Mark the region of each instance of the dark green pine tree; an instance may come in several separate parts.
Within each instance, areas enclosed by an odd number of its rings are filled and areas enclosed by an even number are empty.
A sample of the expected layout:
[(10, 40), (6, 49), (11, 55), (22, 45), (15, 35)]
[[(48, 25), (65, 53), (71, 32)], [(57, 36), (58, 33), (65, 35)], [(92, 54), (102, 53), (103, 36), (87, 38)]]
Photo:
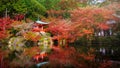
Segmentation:
[(13, 8), (15, 9), (16, 13), (22, 14), (26, 14), (24, 15), (28, 18), (35, 19), (39, 17), (37, 16), (44, 16), (46, 13), (46, 9), (41, 3), (36, 0), (19, 0), (19, 2), (18, 0), (16, 4), (14, 4)]
[(46, 8), (39, 2), (36, 0), (0, 0), (0, 17), (4, 17), (5, 15), (6, 7), (9, 15), (10, 16), (14, 16), (14, 14), (24, 14), (28, 17), (33, 19), (36, 18), (41, 15), (42, 16), (44, 16), (46, 12)]
[(58, 10), (60, 9), (60, 5), (59, 7), (58, 4), (61, 0), (37, 0), (38, 2), (45, 6), (46, 9), (49, 10), (51, 9)]
[(0, 17), (4, 17), (5, 15), (6, 7), (10, 16), (14, 11), (13, 6), (17, 1), (20, 1), (18, 0), (0, 0)]

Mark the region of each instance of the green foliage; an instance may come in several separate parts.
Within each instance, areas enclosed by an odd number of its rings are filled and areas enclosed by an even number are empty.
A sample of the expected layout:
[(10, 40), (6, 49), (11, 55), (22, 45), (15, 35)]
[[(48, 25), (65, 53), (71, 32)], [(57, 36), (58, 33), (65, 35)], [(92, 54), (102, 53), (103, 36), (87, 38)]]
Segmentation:
[(42, 16), (46, 13), (46, 9), (41, 3), (36, 0), (9, 0), (11, 1), (7, 0), (0, 0), (0, 5), (1, 3), (0, 9), (0, 13), (1, 17), (5, 16), (5, 11), (7, 7), (8, 13), (10, 16), (15, 15), (15, 13), (20, 14), (26, 14), (27, 12), (27, 17), (29, 17), (34, 18), (39, 16), (37, 15), (42, 15)]
[(13, 11), (14, 11), (12, 7), (13, 7), (13, 3), (14, 4), (18, 1), (14, 0), (0, 0), (0, 16), (5, 16), (5, 12), (6, 8), (10, 11), (7, 12), (10, 13)]
[[(41, 15), (42, 15), (43, 17), (46, 12), (46, 8), (40, 3), (36, 0), (28, 0), (30, 1), (26, 0), (22, 0), (18, 1), (16, 5), (14, 7), (18, 12), (22, 12), (21, 11), (25, 14), (26, 14), (26, 16), (33, 19), (36, 18)], [(22, 5), (22, 6), (21, 7), (21, 5)]]
[(33, 10), (42, 14), (44, 14), (44, 13), (46, 10), (46, 8), (37, 1), (35, 0), (31, 0), (31, 4), (34, 6), (31, 6)]
[(13, 34), (14, 37), (17, 33), (18, 32), (20, 31), (14, 28), (11, 28), (10, 33)]
[(53, 9), (57, 9), (56, 10), (60, 8), (56, 5), (62, 0), (36, 0), (43, 5), (47, 10)]
[(22, 13), (22, 14), (26, 13), (27, 9), (27, 7), (24, 1), (25, 0), (18, 0), (17, 3), (13, 4), (13, 7), (16, 11), (16, 13)]
[(78, 3), (78, 6), (81, 7), (86, 7), (87, 5), (87, 3)]
[(110, 4), (110, 1), (109, 2), (108, 0), (104, 2), (98, 5), (101, 7), (102, 7)]
[[(76, 0), (10, 0), (12, 1), (6, 0), (1, 0), (0, 3), (1, 4), (0, 9), (0, 13), (1, 17), (5, 16), (5, 12), (6, 8), (8, 9), (8, 13), (11, 17), (12, 16), (16, 14), (25, 14), (27, 18), (28, 17), (32, 19), (35, 19), (35, 21), (37, 17), (38, 19), (38, 16), (41, 17), (45, 16), (47, 12), (45, 11), (53, 9), (51, 10), (70, 10), (75, 8), (79, 6), (81, 7), (81, 6), (85, 5), (84, 3), (80, 3)], [(69, 17), (69, 13), (67, 12), (66, 11), (64, 15), (63, 13), (63, 17), (67, 18)]]
[(70, 18), (70, 13), (66, 11), (66, 12), (63, 13), (63, 18)]
[(120, 31), (118, 31), (116, 37), (117, 38), (120, 40)]

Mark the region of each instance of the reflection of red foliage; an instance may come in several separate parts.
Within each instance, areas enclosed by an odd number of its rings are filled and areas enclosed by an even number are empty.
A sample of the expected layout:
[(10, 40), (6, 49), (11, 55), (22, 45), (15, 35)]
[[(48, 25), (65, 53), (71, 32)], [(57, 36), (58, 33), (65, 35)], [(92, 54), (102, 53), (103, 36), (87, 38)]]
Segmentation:
[(89, 55), (83, 54), (78, 55), (86, 60), (92, 60), (90, 61), (94, 60), (95, 56), (92, 54), (87, 54)]
[(112, 62), (108, 61), (104, 62), (100, 63), (100, 64), (99, 68), (111, 68), (112, 64)]
[(50, 64), (52, 67), (53, 68), (59, 67), (58, 66), (59, 64), (60, 68), (68, 68), (64, 66), (68, 66), (66, 65), (71, 66), (73, 66), (70, 68), (90, 68), (95, 67), (93, 66), (97, 64), (94, 63), (94, 54), (91, 53), (95, 50), (91, 49), (89, 49), (91, 50), (86, 53), (88, 54), (84, 53), (79, 53), (72, 47), (68, 47), (64, 49), (60, 48), (59, 47), (59, 52), (58, 49), (53, 48), (56, 49), (52, 52), (53, 53), (49, 55), (49, 60)]
[(47, 55), (46, 53), (42, 53), (40, 54), (36, 54), (34, 57), (33, 55), (33, 59), (37, 62), (39, 62), (43, 61), (44, 58), (48, 56)]
[(0, 50), (0, 68), (9, 68), (9, 61), (4, 59), (4, 56), (8, 55), (8, 53), (9, 52)]
[(58, 52), (62, 51), (59, 46), (51, 46), (51, 50), (52, 48), (53, 50)]
[[(53, 67), (57, 67), (59, 65), (60, 66), (64, 65), (63, 66), (68, 64), (73, 65), (78, 68), (79, 68), (79, 62), (78, 64), (77, 60), (76, 56), (77, 58), (76, 54), (77, 55), (75, 50), (73, 49), (75, 48), (67, 48), (67, 49), (59, 51), (57, 51), (55, 50), (49, 57), (50, 65), (51, 63)], [(62, 67), (61, 66), (61, 68), (62, 68)]]

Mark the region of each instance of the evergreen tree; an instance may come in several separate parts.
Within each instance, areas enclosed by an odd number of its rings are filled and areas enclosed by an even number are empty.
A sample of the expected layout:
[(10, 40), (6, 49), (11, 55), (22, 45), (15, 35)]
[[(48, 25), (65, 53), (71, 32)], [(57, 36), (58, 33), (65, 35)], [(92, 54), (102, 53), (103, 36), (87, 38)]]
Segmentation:
[(9, 14), (12, 15), (10, 14), (14, 12), (13, 5), (18, 1), (20, 0), (0, 0), (0, 17), (6, 16), (5, 15), (5, 11), (7, 7), (7, 9)]
[(33, 18), (37, 18), (39, 14), (40, 15), (44, 16), (46, 12), (46, 8), (39, 2), (36, 0), (0, 0), (0, 5), (1, 3), (0, 8), (0, 17), (1, 17), (5, 16), (5, 12), (6, 8), (7, 8), (9, 16), (13, 16), (15, 14), (26, 14), (27, 17)]

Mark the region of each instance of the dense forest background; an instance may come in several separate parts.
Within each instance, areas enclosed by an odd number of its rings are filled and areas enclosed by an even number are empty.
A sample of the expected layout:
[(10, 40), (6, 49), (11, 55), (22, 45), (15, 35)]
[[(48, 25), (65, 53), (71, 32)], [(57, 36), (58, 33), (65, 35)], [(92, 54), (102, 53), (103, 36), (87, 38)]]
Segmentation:
[(120, 52), (119, 54), (120, 48), (119, 44), (120, 40), (120, 0), (0, 0), (0, 68), (39, 68), (41, 65), (41, 68), (58, 68), (56, 67), (65, 68), (112, 68), (114, 67), (119, 68), (120, 66)]

